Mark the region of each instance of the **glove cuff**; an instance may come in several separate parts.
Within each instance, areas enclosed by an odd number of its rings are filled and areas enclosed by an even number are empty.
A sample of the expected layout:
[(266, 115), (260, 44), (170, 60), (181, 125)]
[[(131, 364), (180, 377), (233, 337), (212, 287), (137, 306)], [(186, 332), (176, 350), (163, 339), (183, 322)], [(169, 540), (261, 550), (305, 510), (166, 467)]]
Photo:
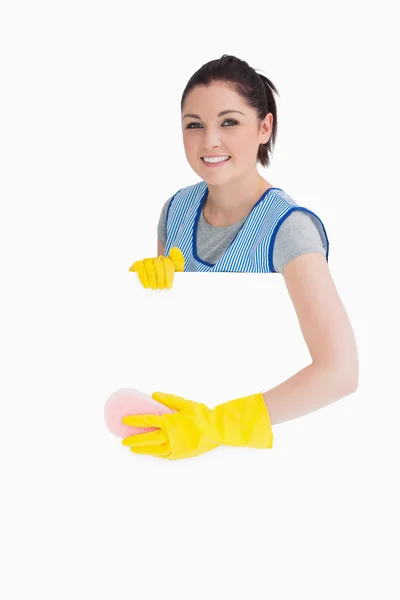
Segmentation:
[(217, 406), (211, 411), (210, 418), (210, 430), (214, 440), (220, 445), (235, 446), (244, 446), (256, 448), (273, 448), (273, 434), (272, 427), (268, 410), (261, 392), (258, 393), (230, 401)]

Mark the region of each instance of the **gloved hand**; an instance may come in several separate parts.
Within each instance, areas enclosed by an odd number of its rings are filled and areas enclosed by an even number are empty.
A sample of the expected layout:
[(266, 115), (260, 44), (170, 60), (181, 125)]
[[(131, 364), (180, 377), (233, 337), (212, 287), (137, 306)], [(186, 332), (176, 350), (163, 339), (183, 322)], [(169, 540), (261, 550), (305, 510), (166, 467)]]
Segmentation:
[(161, 255), (157, 258), (151, 258), (137, 261), (130, 267), (129, 271), (137, 272), (141, 284), (146, 288), (159, 289), (171, 289), (175, 271), (184, 272), (184, 258), (182, 252), (176, 247), (171, 248), (169, 256), (165, 257)]
[(217, 406), (211, 410), (205, 404), (190, 401), (176, 395), (154, 392), (152, 398), (177, 412), (160, 416), (156, 415), (143, 415), (127, 416), (122, 419), (123, 424), (136, 427), (158, 427), (156, 431), (130, 436), (122, 440), (122, 444), (130, 447), (132, 452), (138, 454), (147, 454), (172, 460), (197, 456), (221, 445), (234, 446), (244, 446), (256, 448), (273, 448), (273, 434), (269, 414), (261, 392), (253, 395), (233, 400)]

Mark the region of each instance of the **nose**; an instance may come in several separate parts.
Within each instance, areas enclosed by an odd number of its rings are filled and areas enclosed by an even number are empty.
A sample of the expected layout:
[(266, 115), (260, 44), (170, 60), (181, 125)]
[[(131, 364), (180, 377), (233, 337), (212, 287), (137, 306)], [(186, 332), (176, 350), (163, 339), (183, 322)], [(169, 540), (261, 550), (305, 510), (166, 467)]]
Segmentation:
[(203, 133), (202, 140), (202, 147), (207, 151), (212, 150), (221, 146), (220, 134), (220, 130), (218, 128), (214, 128), (208, 127), (210, 128), (205, 129)]

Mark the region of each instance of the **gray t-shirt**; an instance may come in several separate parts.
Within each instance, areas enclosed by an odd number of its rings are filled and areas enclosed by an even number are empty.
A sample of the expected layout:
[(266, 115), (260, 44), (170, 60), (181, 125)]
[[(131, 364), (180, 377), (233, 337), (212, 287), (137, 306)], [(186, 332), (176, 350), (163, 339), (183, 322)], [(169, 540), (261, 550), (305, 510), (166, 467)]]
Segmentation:
[[(281, 225), (276, 236), (273, 251), (273, 263), (275, 270), (280, 273), (289, 262), (296, 257), (309, 252), (318, 252), (326, 256), (325, 240), (322, 239), (315, 221), (315, 217), (303, 211), (295, 210), (287, 217)], [(207, 223), (201, 210), (197, 232), (197, 253), (201, 260), (214, 264), (221, 258), (247, 217), (229, 226), (214, 226)], [(166, 247), (166, 214), (172, 197), (167, 200), (162, 209), (158, 225), (158, 240)]]

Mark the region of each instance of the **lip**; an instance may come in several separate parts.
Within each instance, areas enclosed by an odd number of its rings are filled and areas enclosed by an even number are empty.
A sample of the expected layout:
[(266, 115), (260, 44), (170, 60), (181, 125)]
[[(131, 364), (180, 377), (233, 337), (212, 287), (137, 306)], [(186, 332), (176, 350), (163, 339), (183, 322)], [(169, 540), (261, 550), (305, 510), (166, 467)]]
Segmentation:
[[(224, 165), (228, 163), (231, 158), (231, 157), (224, 161), (215, 163), (208, 163), (205, 161), (204, 160), (202, 156), (201, 159), (204, 165), (209, 168), (216, 168)], [(216, 154), (215, 156), (217, 156)]]

